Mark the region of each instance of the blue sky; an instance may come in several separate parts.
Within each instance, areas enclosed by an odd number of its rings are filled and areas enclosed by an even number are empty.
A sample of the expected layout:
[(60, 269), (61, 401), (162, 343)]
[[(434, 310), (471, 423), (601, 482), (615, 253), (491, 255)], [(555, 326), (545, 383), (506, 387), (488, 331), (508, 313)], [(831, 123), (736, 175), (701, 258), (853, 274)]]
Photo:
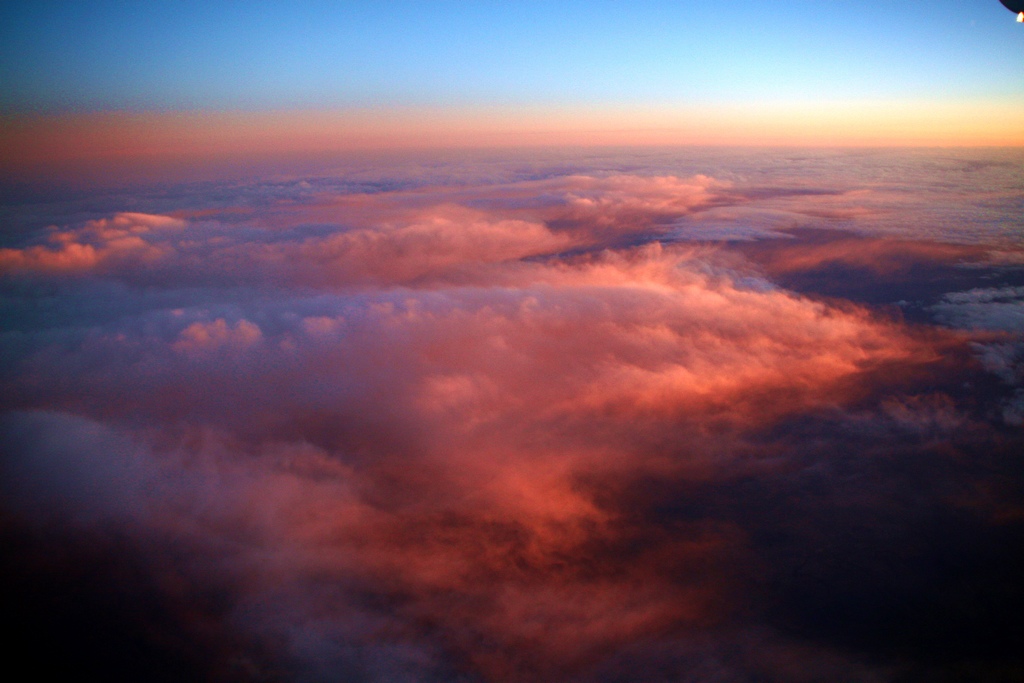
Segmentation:
[(566, 105), (925, 100), (1024, 101), (1024, 29), (996, 0), (880, 2), (836, 0), (730, 3), (641, 0), (626, 2), (525, 2), (182, 2), (152, 3), (120, 1), (6, 3), (0, 11), (0, 106), (8, 111), (272, 109), (360, 106)]

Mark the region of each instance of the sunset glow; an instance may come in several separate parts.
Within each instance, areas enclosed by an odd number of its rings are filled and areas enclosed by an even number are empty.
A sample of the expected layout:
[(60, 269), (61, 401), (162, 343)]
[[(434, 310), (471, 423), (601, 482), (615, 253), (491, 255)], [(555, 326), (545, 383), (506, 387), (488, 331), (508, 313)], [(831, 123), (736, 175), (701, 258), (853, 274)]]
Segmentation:
[(396, 108), (342, 111), (116, 113), (9, 118), (5, 125), (3, 163), (8, 172), (78, 161), (135, 160), (141, 164), (172, 160), (340, 151), (577, 146), (754, 145), (789, 146), (1024, 146), (1024, 103), (830, 102), (795, 104), (667, 107), (518, 108), (513, 113), (497, 108), (461, 110)]

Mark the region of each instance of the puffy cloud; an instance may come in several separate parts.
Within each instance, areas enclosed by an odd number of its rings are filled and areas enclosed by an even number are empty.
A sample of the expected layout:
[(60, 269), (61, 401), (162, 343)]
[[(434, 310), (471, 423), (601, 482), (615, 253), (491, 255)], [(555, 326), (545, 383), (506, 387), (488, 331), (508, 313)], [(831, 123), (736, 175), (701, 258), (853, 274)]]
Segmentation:
[(120, 213), (111, 218), (88, 221), (83, 227), (71, 230), (53, 230), (47, 237), (48, 245), (38, 245), (20, 249), (0, 248), (0, 273), (13, 273), (38, 271), (52, 273), (76, 273), (99, 269), (114, 269), (125, 266), (136, 267), (139, 262), (151, 262), (166, 256), (168, 233), (177, 231), (185, 227), (185, 222), (171, 217), (133, 213)]
[(306, 240), (301, 243), (266, 247), (255, 258), (261, 264), (288, 270), (291, 263), (301, 263), (304, 270), (293, 273), (296, 279), (308, 279), (318, 284), (367, 284), (415, 283), (418, 279), (447, 273), (455, 277), (460, 269), (472, 271), (484, 265), (559, 251), (572, 245), (566, 237), (554, 234), (541, 223), (518, 220), (494, 220), (481, 212), (454, 207), (441, 207), (413, 215), (409, 223), (346, 231), (321, 239)]
[(173, 345), (174, 350), (189, 353), (193, 353), (213, 350), (226, 347), (246, 348), (258, 342), (262, 335), (259, 327), (246, 320), (240, 320), (230, 327), (223, 318), (218, 318), (212, 322), (206, 323), (197, 322), (190, 325), (181, 332), (178, 339)]
[[(492, 680), (545, 677), (582, 666), (598, 653), (648, 634), (703, 628), (730, 597), (718, 574), (746, 545), (741, 529), (703, 520), (641, 541), (650, 531), (632, 530), (618, 507), (600, 499), (605, 480), (657, 472), (699, 479), (735, 474), (743, 435), (794, 414), (852, 400), (859, 378), (885, 366), (927, 363), (933, 351), (905, 331), (860, 309), (833, 308), (771, 287), (744, 288), (715, 266), (715, 252), (655, 246), (497, 269), (498, 285), (349, 297), (329, 302), (342, 310), (293, 318), (286, 312), (303, 304), (285, 300), (278, 318), (259, 326), (244, 318), (190, 321), (173, 338), (113, 331), (82, 346), (27, 356), (14, 392), (48, 405), (152, 429), (217, 430), (173, 446), (172, 454), (141, 456), (155, 474), (131, 510), (139, 525), (189, 534), (198, 545), (220, 544), (245, 530), (249, 546), (234, 561), (240, 611), (281, 591), (270, 585), (287, 579), (287, 589), (274, 601), (290, 623), (331, 622), (331, 629), (361, 630), (344, 616), (360, 590), (395, 594), (402, 619), (429, 621), (478, 670)], [(364, 587), (343, 592), (325, 615), (311, 600), (319, 577)], [(279, 617), (265, 614), (242, 621), (254, 630), (280, 628)], [(189, 312), (171, 312), (167, 324), (188, 322)], [(642, 550), (622, 554), (638, 533)], [(491, 653), (477, 647), (479, 637), (494, 643)]]
[[(690, 179), (617, 176), (603, 179), (580, 177), (522, 183), (489, 189), (468, 204), (506, 208), (483, 210), (451, 202), (459, 193), (418, 193), (381, 196), (322, 196), (310, 204), (294, 206), (284, 202), (247, 228), (226, 226), (210, 221), (188, 224), (177, 218), (127, 213), (86, 223), (82, 228), (50, 233), (47, 244), (0, 251), (0, 272), (79, 273), (97, 271), (135, 281), (225, 278), (253, 282), (292, 282), (322, 286), (410, 284), (476, 277), (481, 265), (599, 246), (648, 231), (660, 221), (683, 215), (711, 201), (716, 182), (703, 176)], [(311, 235), (303, 226), (313, 222), (331, 227)]]
[(1024, 355), (1024, 349), (1020, 343), (1000, 342), (992, 343), (973, 343), (972, 347), (976, 352), (980, 362), (985, 369), (1000, 377), (1006, 384), (1017, 384), (1024, 373), (1024, 367), (1019, 359)]
[[(656, 245), (545, 262), (496, 265), (489, 273), (496, 285), (465, 285), (438, 290), (363, 293), (310, 301), (283, 299), (270, 306), (262, 300), (241, 308), (234, 320), (174, 309), (145, 324), (90, 334), (85, 345), (49, 346), (24, 358), (24, 387), (50, 387), (54, 401), (69, 387), (111, 400), (135, 391), (131, 412), (160, 419), (205, 403), (230, 406), (220, 418), (257, 426), (244, 413), (258, 402), (277, 403), (275, 420), (297, 420), (308, 410), (339, 410), (339, 405), (359, 401), (367, 411), (375, 392), (382, 391), (407, 421), (419, 415), (452, 438), (466, 438), (474, 430), (506, 430), (506, 440), (532, 430), (534, 439), (557, 425), (587, 442), (594, 421), (601, 423), (601, 437), (634, 440), (637, 421), (649, 423), (654, 432), (699, 422), (715, 414), (722, 425), (760, 424), (792, 411), (843, 400), (849, 379), (886, 365), (927, 362), (936, 352), (903, 329), (859, 309), (830, 307), (769, 286), (749, 287), (715, 264), (716, 251)], [(219, 367), (192, 366), (188, 357), (206, 355), (219, 351)], [(263, 387), (283, 383), (297, 388), (275, 398)], [(168, 394), (194, 397), (182, 404), (162, 400)], [(293, 309), (319, 307), (318, 314), (295, 316)], [(259, 343), (260, 352), (239, 355)], [(226, 403), (235, 394), (241, 403)]]
[(958, 327), (1024, 333), (1024, 287), (1004, 287), (1002, 288), (976, 288), (968, 291), (947, 293), (941, 301), (932, 307), (938, 319), (947, 324)]

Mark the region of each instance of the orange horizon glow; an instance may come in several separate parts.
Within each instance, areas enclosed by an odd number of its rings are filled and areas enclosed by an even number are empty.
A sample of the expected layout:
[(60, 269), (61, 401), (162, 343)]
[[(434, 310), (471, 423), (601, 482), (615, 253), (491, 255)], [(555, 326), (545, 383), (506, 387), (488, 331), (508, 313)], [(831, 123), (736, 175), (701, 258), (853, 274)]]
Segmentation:
[(578, 146), (656, 146), (689, 145), (729, 146), (918, 147), (1024, 146), (1024, 107), (1017, 103), (860, 103), (731, 105), (668, 107), (541, 108), (535, 107), (453, 109), (410, 108), (244, 112), (115, 112), (5, 117), (0, 132), (0, 166), (8, 171), (77, 161), (174, 159), (341, 151)]

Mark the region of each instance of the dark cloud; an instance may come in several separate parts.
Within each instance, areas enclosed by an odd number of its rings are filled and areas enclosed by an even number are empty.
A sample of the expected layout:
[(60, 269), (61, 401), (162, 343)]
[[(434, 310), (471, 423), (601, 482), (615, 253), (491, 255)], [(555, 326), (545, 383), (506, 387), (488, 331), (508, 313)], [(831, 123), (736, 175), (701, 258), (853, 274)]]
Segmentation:
[[(1024, 532), (1019, 340), (999, 320), (1020, 295), (1016, 248), (836, 230), (838, 223), (873, 223), (884, 203), (863, 186), (877, 163), (811, 154), (780, 168), (831, 168), (831, 176), (805, 185), (721, 152), (721, 177), (664, 173), (662, 157), (593, 159), (566, 169), (509, 162), (412, 170), (372, 185), (373, 177), (282, 179), (238, 186), (217, 200), (189, 195), (165, 214), (116, 211), (45, 229), (1, 251), (4, 367), (0, 371), (5, 585), (27, 641), (46, 642), (55, 674), (102, 672), (113, 680), (330, 681), (819, 681), (1012, 680), (1021, 673), (1022, 587), (1017, 575)], [(1005, 164), (939, 166), (969, 175), (1005, 172)]]

